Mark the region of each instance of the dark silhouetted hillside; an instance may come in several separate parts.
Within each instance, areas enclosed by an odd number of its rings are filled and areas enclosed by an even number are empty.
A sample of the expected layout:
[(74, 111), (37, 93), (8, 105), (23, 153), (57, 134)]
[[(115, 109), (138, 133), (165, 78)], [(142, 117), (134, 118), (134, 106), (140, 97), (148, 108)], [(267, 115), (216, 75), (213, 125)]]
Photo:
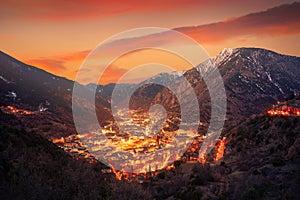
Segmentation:
[(3, 199), (102, 199), (108, 196), (110, 190), (101, 173), (99, 164), (90, 164), (83, 160), (75, 161), (63, 151), (53, 144), (35, 133), (29, 133), (25, 131), (6, 127), (0, 127), (0, 198)]

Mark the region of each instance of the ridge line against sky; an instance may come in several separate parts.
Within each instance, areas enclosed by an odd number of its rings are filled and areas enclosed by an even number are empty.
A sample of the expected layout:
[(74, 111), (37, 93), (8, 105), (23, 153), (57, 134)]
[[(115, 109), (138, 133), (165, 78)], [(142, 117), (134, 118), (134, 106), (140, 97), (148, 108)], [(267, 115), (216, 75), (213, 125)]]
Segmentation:
[[(236, 16), (232, 15), (212, 23), (211, 21), (200, 23), (201, 25), (190, 26), (188, 22), (187, 26), (180, 26), (181, 22), (174, 29), (187, 35), (199, 42), (208, 51), (210, 55), (214, 56), (224, 48), (228, 47), (233, 48), (246, 46), (247, 47), (256, 47), (269, 49), (280, 53), (299, 56), (300, 52), (299, 40), (300, 26), (300, 3), (296, 2), (288, 4), (280, 4), (281, 1), (269, 1), (276, 5), (267, 9), (265, 4), (263, 9), (250, 12), (246, 14)], [(5, 36), (5, 31), (0, 31), (0, 41), (4, 41), (4, 46), (2, 50), (12, 55), (19, 57), (25, 62), (43, 69), (60, 76), (65, 76), (70, 79), (74, 79), (76, 73), (81, 63), (90, 51), (87, 45), (82, 45), (84, 50), (79, 50), (78, 48), (71, 48), (74, 43), (78, 43), (78, 41), (68, 42), (57, 47), (57, 53), (46, 53), (43, 55), (43, 49), (47, 50), (49, 44), (45, 40), (45, 47), (40, 43), (41, 55), (38, 54), (39, 51), (34, 50), (39, 48), (34, 46), (28, 48), (26, 53), (22, 55), (22, 49), (10, 48), (15, 45), (10, 45), (9, 42), (19, 41), (11, 34), (11, 38)], [(53, 26), (54, 21), (57, 23), (64, 24), (63, 19), (60, 23), (56, 17), (53, 19), (45, 17), (37, 19), (30, 15), (28, 16), (22, 16), (27, 20), (33, 17), (32, 24), (44, 22), (41, 27)], [(125, 43), (130, 41), (143, 42), (142, 39), (147, 37), (147, 42), (151, 42), (150, 37), (155, 41), (155, 35), (151, 35), (120, 40), (114, 43), (119, 44), (114, 48), (113, 42), (111, 49), (116, 48), (121, 48), (120, 41)], [(146, 16), (150, 11), (145, 8), (140, 4), (140, 10), (137, 8), (128, 9), (120, 8), (126, 15), (134, 10), (134, 12), (141, 12), (140, 16)], [(126, 71), (123, 66), (112, 66), (110, 74), (118, 76)], [(206, 5), (203, 1), (197, 2), (190, 0), (191, 4), (181, 9), (191, 9), (195, 6), (211, 6), (214, 4)], [(164, 4), (157, 8), (159, 12), (165, 10), (170, 11), (172, 9)], [(173, 11), (178, 11), (184, 4), (178, 0), (179, 5), (173, 7)], [(111, 26), (114, 30), (114, 26), (118, 26), (120, 22), (116, 21)], [(65, 21), (76, 21), (76, 19), (66, 17)], [(101, 38), (93, 45), (88, 45), (92, 48), (96, 46), (97, 42), (101, 42)], [(88, 16), (83, 20), (93, 19), (93, 16)], [(1, 18), (0, 23), (6, 24), (5, 19)], [(237, 2), (242, 5), (242, 1), (228, 1), (233, 3)], [(55, 35), (53, 38), (49, 37), (49, 41), (55, 41)], [(89, 3), (94, 5), (97, 0)], [(255, 0), (252, 4), (259, 4)], [(114, 17), (118, 19), (119, 13)], [(91, 29), (88, 34), (93, 34)], [(150, 5), (154, 8), (156, 4)], [(83, 39), (82, 44), (86, 44)], [(112, 12), (108, 15), (113, 16)], [(171, 39), (167, 38), (166, 42)], [(6, 3), (12, 7), (10, 3)], [(31, 55), (30, 51), (34, 51)], [(6, 50), (5, 45), (9, 50)]]

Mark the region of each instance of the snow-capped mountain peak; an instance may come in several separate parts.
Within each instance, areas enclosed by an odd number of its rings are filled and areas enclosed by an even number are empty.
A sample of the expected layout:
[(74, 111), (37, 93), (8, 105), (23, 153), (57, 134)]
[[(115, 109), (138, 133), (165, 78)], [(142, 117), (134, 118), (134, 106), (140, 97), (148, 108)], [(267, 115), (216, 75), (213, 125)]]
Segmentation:
[(237, 52), (237, 49), (225, 48), (222, 51), (214, 57), (211, 58), (207, 60), (200, 64), (196, 67), (197, 71), (201, 72), (201, 74), (205, 74), (206, 73), (210, 70), (230, 60), (231, 56), (236, 52)]
[(220, 65), (220, 64), (225, 62), (230, 59), (230, 58), (233, 54), (237, 52), (237, 49), (227, 48), (226, 48), (221, 51), (221, 52), (211, 59), (217, 66)]

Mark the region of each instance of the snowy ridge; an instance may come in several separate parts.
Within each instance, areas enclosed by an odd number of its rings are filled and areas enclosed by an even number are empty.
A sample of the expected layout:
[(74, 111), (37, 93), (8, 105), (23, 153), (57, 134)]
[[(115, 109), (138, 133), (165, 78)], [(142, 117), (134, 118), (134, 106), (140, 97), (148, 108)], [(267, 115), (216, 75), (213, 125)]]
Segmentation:
[(212, 60), (216, 65), (218, 65), (226, 60), (233, 54), (234, 50), (235, 49), (228, 48), (226, 48), (222, 50), (221, 53), (220, 53), (214, 57), (213, 56)]
[(220, 66), (220, 64), (224, 64), (226, 62), (230, 61), (231, 58), (233, 54), (235, 54), (237, 51), (237, 49), (225, 48), (218, 54), (216, 56), (209, 59), (200, 64), (196, 67), (197, 71), (201, 73), (202, 74), (208, 73), (208, 72), (216, 67)]

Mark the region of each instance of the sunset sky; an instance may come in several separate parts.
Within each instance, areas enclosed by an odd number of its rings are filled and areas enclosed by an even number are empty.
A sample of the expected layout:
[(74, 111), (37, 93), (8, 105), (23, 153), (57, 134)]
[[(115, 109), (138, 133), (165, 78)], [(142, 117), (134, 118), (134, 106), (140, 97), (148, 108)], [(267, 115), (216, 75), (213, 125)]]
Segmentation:
[[(300, 2), (285, 0), (255, 0), (251, 1), (233, 0), (224, 1), (218, 0), (207, 1), (197, 0), (175, 0), (151, 1), (131, 0), (123, 1), (117, 0), (113, 1), (105, 0), (68, 0), (64, 1), (56, 0), (29, 0), (25, 1), (17, 0), (3, 0), (0, 7), (0, 42), (2, 51), (26, 63), (46, 70), (57, 75), (66, 77), (74, 80), (80, 66), (84, 59), (97, 45), (111, 36), (132, 28), (155, 27), (170, 28), (185, 34), (194, 39), (205, 48), (210, 56), (214, 56), (224, 48), (247, 47), (258, 47), (268, 49), (285, 54), (300, 56)], [(147, 60), (146, 56), (154, 53), (148, 50), (141, 56), (137, 56), (138, 52), (125, 56), (122, 60), (115, 62), (113, 67), (108, 72), (108, 76), (102, 80), (102, 83), (114, 82), (116, 74), (124, 73), (128, 69), (128, 65), (140, 64), (138, 60)], [(137, 41), (141, 43), (155, 41), (153, 34), (141, 33)], [(132, 41), (129, 35), (118, 42), (118, 49)], [(171, 60), (182, 66), (188, 67), (180, 62), (160, 53), (166, 61)]]

